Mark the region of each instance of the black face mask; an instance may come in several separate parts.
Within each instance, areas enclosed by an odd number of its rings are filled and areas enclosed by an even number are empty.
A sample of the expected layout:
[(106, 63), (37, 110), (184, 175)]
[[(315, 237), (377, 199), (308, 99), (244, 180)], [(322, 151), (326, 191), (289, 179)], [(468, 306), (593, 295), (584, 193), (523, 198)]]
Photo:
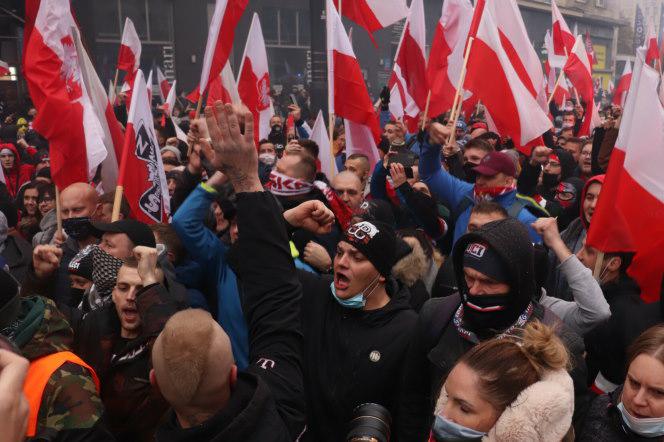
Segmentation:
[(516, 321), (518, 316), (523, 312), (514, 307), (512, 294), (508, 294), (502, 295), (463, 295), (464, 314), (463, 321), (470, 329), (476, 332), (489, 329), (494, 330), (502, 330), (507, 328)]
[(467, 162), (469, 163), (464, 164), (463, 167), (465, 175), (465, 182), (476, 183), (477, 173), (474, 169), (478, 165), (473, 163)]
[(75, 288), (70, 288), (70, 291), (72, 298), (75, 302), (77, 305), (82, 300), (86, 292), (86, 290), (85, 289)]
[(552, 188), (557, 186), (560, 180), (560, 175), (551, 174), (545, 173), (543, 173), (542, 181), (542, 185), (546, 188)]
[(73, 238), (78, 241), (84, 240), (85, 239), (92, 235), (93, 230), (90, 217), (78, 217), (66, 219), (62, 221), (63, 228), (67, 235)]

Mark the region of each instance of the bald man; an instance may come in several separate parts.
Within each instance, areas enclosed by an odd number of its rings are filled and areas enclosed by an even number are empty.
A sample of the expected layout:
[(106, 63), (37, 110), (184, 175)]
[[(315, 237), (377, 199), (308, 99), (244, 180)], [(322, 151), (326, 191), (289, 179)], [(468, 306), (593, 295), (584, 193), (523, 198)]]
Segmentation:
[(342, 171), (332, 179), (331, 186), (339, 197), (346, 205), (352, 209), (358, 209), (364, 200), (364, 189), (361, 180), (355, 173), (348, 171)]
[(60, 207), (63, 223), (63, 229), (67, 235), (66, 239), (56, 236), (56, 243), (61, 243), (60, 252), (53, 253), (50, 249), (54, 246), (37, 246), (33, 251), (33, 264), (30, 268), (24, 285), (21, 290), (23, 294), (39, 294), (47, 296), (54, 300), (60, 309), (64, 309), (77, 306), (81, 300), (73, 298), (71, 293), (68, 266), (73, 257), (82, 249), (87, 246), (99, 242), (98, 238), (94, 236), (91, 221), (100, 207), (98, 195), (94, 188), (88, 184), (79, 182), (70, 185), (60, 192)]

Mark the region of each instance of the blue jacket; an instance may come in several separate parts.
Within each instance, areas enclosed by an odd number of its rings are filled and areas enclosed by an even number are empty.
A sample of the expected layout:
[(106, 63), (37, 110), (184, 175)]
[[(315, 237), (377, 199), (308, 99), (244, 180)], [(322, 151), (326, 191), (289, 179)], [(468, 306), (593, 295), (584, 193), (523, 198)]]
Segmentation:
[(227, 263), (228, 246), (221, 242), (214, 233), (204, 226), (204, 221), (212, 203), (215, 198), (215, 194), (207, 191), (199, 185), (191, 193), (177, 211), (173, 218), (172, 224), (192, 259), (198, 263), (202, 268), (206, 269), (205, 276), (210, 284), (216, 286), (218, 299), (217, 321), (228, 335), (230, 339), (236, 364), (241, 371), (248, 366), (248, 332), (242, 309), (236, 276)]
[[(453, 238), (454, 244), (466, 231), (472, 208), (475, 204), (474, 193), (474, 184), (463, 181), (447, 173), (440, 164), (440, 145), (430, 145), (428, 140), (422, 143), (422, 151), (419, 161), (419, 173), (422, 181), (426, 183), (433, 195), (449, 208), (456, 223)], [(541, 237), (532, 229), (531, 224), (538, 218), (523, 207), (519, 212), (517, 217), (527, 228), (534, 243), (541, 243)], [(495, 198), (495, 201), (508, 210), (516, 200), (518, 192), (515, 190)], [(468, 206), (460, 213), (456, 213), (458, 208), (464, 199), (468, 199)]]

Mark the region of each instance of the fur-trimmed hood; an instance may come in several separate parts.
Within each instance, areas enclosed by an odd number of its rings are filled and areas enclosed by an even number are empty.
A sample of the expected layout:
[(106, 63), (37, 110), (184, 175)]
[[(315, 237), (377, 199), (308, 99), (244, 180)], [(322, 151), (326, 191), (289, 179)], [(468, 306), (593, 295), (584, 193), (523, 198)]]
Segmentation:
[(427, 258), (421, 245), (417, 239), (412, 237), (404, 237), (403, 240), (411, 247), (412, 251), (397, 262), (392, 269), (392, 276), (396, 279), (404, 284), (408, 287), (412, 287), (417, 281), (423, 279), (429, 271), (431, 263)]
[[(511, 405), (504, 410), (496, 423), (486, 436), (482, 438), (482, 442), (559, 442), (564, 439), (571, 427), (574, 408), (574, 391), (572, 379), (565, 369), (546, 372), (541, 380), (529, 386), (520, 393)], [(447, 394), (441, 394), (436, 405), (436, 415), (441, 413), (447, 401)]]

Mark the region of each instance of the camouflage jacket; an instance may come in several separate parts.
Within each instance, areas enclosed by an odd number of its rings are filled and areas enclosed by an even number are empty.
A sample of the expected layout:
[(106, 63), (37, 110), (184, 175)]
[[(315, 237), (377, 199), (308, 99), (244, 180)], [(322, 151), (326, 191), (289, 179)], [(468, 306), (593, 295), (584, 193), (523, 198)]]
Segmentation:
[[(87, 440), (114, 440), (105, 427), (102, 420), (103, 406), (95, 385), (88, 370), (77, 364), (68, 362), (62, 365), (50, 378), (44, 391), (38, 417), (37, 430), (34, 440), (44, 441)], [(46, 298), (36, 296), (21, 299), (21, 313), (10, 338), (18, 347), (24, 356), (31, 361), (61, 351), (72, 351), (73, 333), (68, 323), (52, 301)]]
[(168, 319), (178, 310), (184, 307), (184, 301), (173, 296), (161, 283), (142, 288), (137, 295), (137, 307), (142, 323), (139, 337), (129, 340), (123, 340), (120, 335), (120, 324), (114, 304), (93, 311), (84, 316), (80, 325), (75, 331), (76, 339), (75, 348), (77, 353), (94, 368), (101, 382), (101, 395), (106, 411), (107, 420), (109, 427), (118, 440), (128, 440), (137, 441), (154, 439), (154, 431), (165, 412), (169, 407), (158, 391), (150, 385), (149, 377), (152, 345)]

